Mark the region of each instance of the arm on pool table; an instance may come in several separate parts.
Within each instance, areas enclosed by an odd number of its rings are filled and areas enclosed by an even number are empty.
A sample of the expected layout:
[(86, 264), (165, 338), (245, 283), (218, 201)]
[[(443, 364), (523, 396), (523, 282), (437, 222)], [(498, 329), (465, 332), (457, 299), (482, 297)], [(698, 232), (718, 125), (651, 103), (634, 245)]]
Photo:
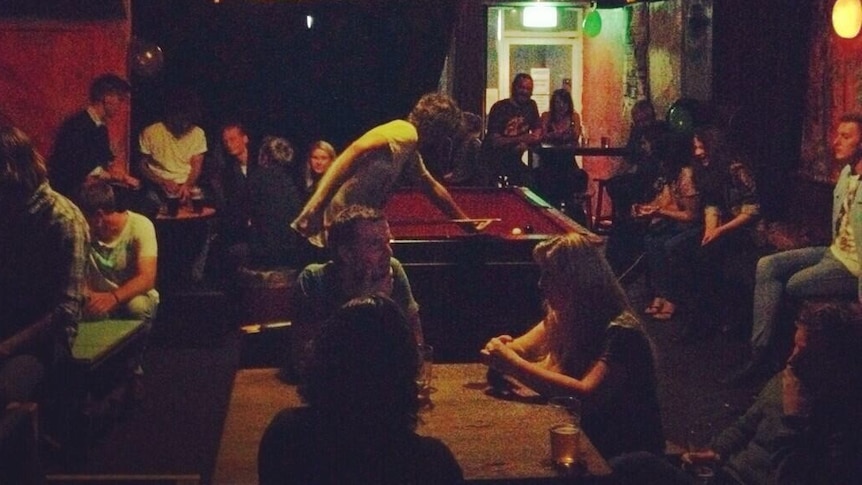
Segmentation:
[[(439, 209), (451, 219), (459, 220), (470, 219), (458, 205), (451, 196), (447, 189), (434, 178), (430, 173), (425, 171), (420, 178), (420, 188), (425, 196)], [(460, 222), (459, 225), (467, 232), (473, 233), (479, 230), (477, 222)], [(485, 228), (486, 224), (481, 228)]]
[(323, 213), (338, 190), (349, 178), (356, 169), (356, 162), (367, 152), (384, 147), (388, 149), (388, 141), (384, 136), (374, 133), (366, 133), (347, 147), (336, 159), (320, 180), (318, 187), (296, 219), (291, 223), (292, 227), (305, 237), (319, 233), (323, 228)]

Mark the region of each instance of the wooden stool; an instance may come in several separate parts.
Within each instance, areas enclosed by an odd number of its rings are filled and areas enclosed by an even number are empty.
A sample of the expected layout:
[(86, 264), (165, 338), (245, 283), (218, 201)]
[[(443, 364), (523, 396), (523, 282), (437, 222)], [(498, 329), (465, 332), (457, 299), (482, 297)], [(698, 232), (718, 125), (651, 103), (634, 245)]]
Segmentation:
[(242, 345), (240, 363), (241, 368), (268, 367), (279, 367), (284, 365), (289, 355), (293, 310), (293, 299), (297, 271), (292, 268), (273, 268), (260, 270), (256, 269), (240, 268), (238, 272), (238, 279), (241, 295), (240, 312), (240, 329), (242, 333)]

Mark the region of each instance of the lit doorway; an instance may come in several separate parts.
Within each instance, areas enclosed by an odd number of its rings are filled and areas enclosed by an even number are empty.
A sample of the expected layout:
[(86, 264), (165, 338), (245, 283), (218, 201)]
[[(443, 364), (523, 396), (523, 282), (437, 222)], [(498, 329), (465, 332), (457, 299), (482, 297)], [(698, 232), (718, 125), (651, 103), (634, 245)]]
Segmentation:
[(553, 11), (553, 22), (544, 27), (530, 26), (526, 11), (530, 6), (514, 5), (510, 6), (494, 6), (488, 8), (488, 45), (486, 97), (486, 114), (495, 101), (509, 97), (511, 80), (519, 72), (532, 73), (534, 80), (534, 98), (541, 113), (548, 109), (550, 95), (555, 89), (564, 88), (570, 89), (577, 112), (582, 112), (583, 41), (579, 27), (584, 9), (575, 7), (543, 7)]

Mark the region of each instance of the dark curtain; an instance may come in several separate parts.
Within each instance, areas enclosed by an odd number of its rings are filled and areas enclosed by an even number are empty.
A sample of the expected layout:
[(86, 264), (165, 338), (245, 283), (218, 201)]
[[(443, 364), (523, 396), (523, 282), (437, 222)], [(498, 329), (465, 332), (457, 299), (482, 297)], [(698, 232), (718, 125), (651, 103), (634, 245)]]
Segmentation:
[[(201, 123), (211, 140), (218, 140), (218, 126), (227, 119), (245, 121), (255, 137), (270, 134), (286, 136), (303, 152), (306, 145), (317, 138), (329, 139), (339, 149), (376, 124), (405, 116), (421, 94), (437, 89), (457, 12), (458, 0), (424, 0), (405, 2), (374, 0), (358, 1), (260, 2), (224, 0), (217, 5), (210, 0), (133, 0), (133, 35), (161, 46), (165, 56), (164, 68), (154, 76), (133, 75), (133, 133), (159, 117), (165, 93), (178, 86), (190, 87), (200, 95), (204, 111)], [(315, 20), (311, 30), (306, 25), (306, 15), (312, 15)]]

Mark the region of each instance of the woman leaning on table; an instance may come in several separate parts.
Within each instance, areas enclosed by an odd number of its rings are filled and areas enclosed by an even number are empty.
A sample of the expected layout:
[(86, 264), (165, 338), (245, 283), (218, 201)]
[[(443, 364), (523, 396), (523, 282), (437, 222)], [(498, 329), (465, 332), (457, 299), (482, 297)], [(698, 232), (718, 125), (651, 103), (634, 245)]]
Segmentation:
[(539, 285), (544, 294), (546, 315), (536, 326), (518, 338), (502, 335), (491, 339), (481, 352), (483, 361), (493, 370), (516, 379), (544, 396), (573, 395), (583, 400), (581, 426), (603, 456), (609, 458), (628, 452), (641, 451), (663, 454), (664, 442), (656, 390), (656, 378), (651, 344), (608, 264), (593, 243), (581, 235), (573, 233), (553, 238), (538, 244), (533, 253), (541, 271)]

